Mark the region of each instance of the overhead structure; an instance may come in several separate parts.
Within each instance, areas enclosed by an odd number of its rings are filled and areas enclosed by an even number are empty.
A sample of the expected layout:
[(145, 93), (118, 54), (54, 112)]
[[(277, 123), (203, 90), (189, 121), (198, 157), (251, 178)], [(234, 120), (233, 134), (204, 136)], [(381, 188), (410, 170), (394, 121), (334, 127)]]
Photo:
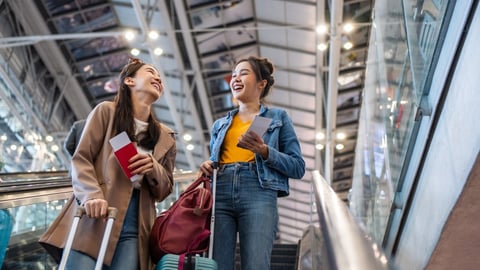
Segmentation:
[[(300, 238), (302, 229), (311, 222), (311, 170), (320, 169), (340, 197), (346, 201), (353, 174), (354, 154), (364, 79), (370, 28), (372, 1), (364, 0), (325, 1), (251, 0), (224, 1), (190, 0), (183, 1), (171, 0), (154, 1), (144, 0), (38, 0), (28, 1), (5, 0), (0, 2), (2, 23), (0, 27), (0, 79), (3, 84), (0, 88), (0, 135), (4, 134), (8, 137), (3, 147), (12, 141), (22, 145), (28, 132), (40, 133), (41, 137), (54, 134), (54, 142), (61, 143), (71, 124), (78, 119), (85, 118), (90, 110), (101, 101), (112, 99), (116, 95), (117, 75), (130, 56), (136, 56), (159, 67), (165, 87), (165, 94), (155, 105), (155, 112), (160, 121), (176, 130), (178, 143), (177, 170), (196, 171), (200, 163), (209, 157), (210, 128), (214, 120), (222, 116), (234, 107), (228, 83), (233, 65), (237, 60), (252, 55), (267, 57), (275, 63), (275, 85), (272, 94), (268, 97), (269, 105), (286, 109), (292, 119), (300, 141), (308, 172), (302, 181), (291, 180), (291, 197), (279, 200), (281, 240), (294, 243)], [(19, 157), (11, 150), (5, 157), (11, 166), (28, 162), (13, 162)], [(53, 153), (60, 161), (50, 163), (60, 169), (67, 161), (60, 152)], [(36, 160), (34, 149), (22, 154), (21, 160)], [(318, 26), (324, 22), (329, 30), (324, 36), (318, 32)], [(4, 82), (16, 82), (19, 93), (14, 94), (13, 89)], [(349, 22), (353, 28), (346, 32), (343, 27)], [(14, 119), (21, 123), (22, 129), (15, 128)], [(19, 110), (23, 106), (29, 106), (28, 110)], [(14, 115), (13, 111), (20, 112), (25, 115)], [(22, 165), (26, 171), (32, 166)], [(330, 46), (319, 46), (326, 41)], [(10, 100), (15, 95), (16, 101)]]

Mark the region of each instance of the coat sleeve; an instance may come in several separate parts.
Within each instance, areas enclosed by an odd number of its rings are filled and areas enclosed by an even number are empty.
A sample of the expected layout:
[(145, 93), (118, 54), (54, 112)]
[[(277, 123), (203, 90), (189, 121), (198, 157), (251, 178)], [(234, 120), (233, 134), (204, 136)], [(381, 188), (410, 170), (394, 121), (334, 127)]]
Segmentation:
[(74, 193), (78, 202), (82, 205), (87, 201), (93, 199), (105, 199), (99, 180), (104, 178), (102, 176), (97, 174), (95, 167), (96, 160), (99, 159), (99, 154), (103, 147), (110, 117), (109, 116), (110, 114), (107, 105), (103, 104), (99, 104), (89, 115), (84, 128), (85, 130), (81, 139), (80, 140), (75, 153), (72, 158), (72, 182)]
[(160, 201), (164, 200), (171, 193), (173, 189), (173, 172), (175, 168), (176, 153), (176, 146), (175, 141), (172, 136), (169, 138), (164, 138), (159, 140), (160, 147), (159, 148), (163, 150), (165, 154), (161, 155), (161, 157), (156, 160), (155, 155), (151, 155), (153, 162), (153, 171), (145, 176), (148, 184), (150, 191), (155, 199), (155, 200)]

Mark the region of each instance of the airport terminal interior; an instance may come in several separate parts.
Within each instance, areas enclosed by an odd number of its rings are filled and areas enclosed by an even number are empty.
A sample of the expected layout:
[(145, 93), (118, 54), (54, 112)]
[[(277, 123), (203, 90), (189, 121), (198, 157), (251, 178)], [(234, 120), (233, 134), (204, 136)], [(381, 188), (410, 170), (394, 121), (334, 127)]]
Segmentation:
[(201, 163), (210, 157), (210, 132), (214, 121), (236, 107), (229, 85), (235, 61), (251, 56), (267, 57), (275, 66), (273, 91), (267, 98), (267, 106), (285, 109), (292, 120), (306, 165), (306, 175), (301, 179), (289, 179), (290, 195), (278, 199), (279, 231), (272, 254), (271, 269), (478, 269), (480, 235), (476, 231), (480, 223), (480, 206), (476, 195), (480, 182), (480, 120), (479, 74), (480, 10), (478, 0), (90, 0), (0, 0), (0, 229), (9, 232), (0, 238), (0, 269), (56, 269), (55, 261), (38, 245), (38, 239), (72, 195), (70, 173), (71, 157), (64, 148), (65, 137), (75, 121), (85, 119), (97, 104), (114, 99), (118, 89), (118, 74), (133, 56), (157, 67), (164, 86), (163, 96), (152, 105), (157, 119), (175, 131), (177, 150), (174, 191), (167, 199), (157, 204), (158, 214), (166, 209), (196, 177)]

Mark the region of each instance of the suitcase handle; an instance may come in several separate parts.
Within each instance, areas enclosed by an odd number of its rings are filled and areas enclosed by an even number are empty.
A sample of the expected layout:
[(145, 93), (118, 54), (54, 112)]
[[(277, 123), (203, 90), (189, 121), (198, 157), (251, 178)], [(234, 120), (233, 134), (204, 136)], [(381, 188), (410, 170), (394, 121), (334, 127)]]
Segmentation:
[[(108, 216), (108, 220), (106, 225), (104, 234), (102, 239), (97, 261), (95, 266), (95, 270), (102, 270), (103, 262), (107, 247), (114, 220), (115, 220), (118, 210), (113, 207), (109, 207), (107, 212)], [(66, 265), (67, 260), (70, 253), (73, 240), (79, 221), (86, 212), (84, 206), (79, 206), (76, 211), (74, 217), (73, 223), (69, 233), (67, 239), (63, 252), (62, 256), (61, 261), (58, 268), (60, 270), (64, 270)]]
[(213, 199), (212, 211), (211, 215), (210, 228), (210, 236), (209, 243), (208, 258), (211, 259), (213, 258), (213, 248), (214, 238), (215, 214), (215, 210), (216, 204), (215, 206), (216, 196), (216, 186), (217, 176), (219, 164), (218, 162), (214, 162), (213, 165), (212, 189)]
[[(113, 207), (108, 207), (107, 214), (107, 218), (110, 219), (116, 219), (116, 216), (118, 212), (117, 208)], [(74, 217), (81, 217), (86, 214), (86, 212), (85, 207), (81, 206), (79, 206), (76, 211)]]

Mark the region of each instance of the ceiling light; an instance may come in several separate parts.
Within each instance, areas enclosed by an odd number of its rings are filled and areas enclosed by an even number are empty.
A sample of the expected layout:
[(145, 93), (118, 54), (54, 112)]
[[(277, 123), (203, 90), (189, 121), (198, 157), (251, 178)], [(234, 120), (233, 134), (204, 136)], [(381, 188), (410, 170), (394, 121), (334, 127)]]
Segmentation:
[(192, 144), (188, 144), (186, 147), (187, 150), (192, 151), (194, 149), (194, 145)]
[(343, 150), (345, 147), (343, 144), (339, 143), (340, 144), (336, 144), (336, 149), (339, 150)]
[(136, 35), (134, 31), (130, 30), (126, 30), (128, 31), (125, 31), (124, 36), (126, 39), (126, 40), (130, 41), (134, 40)]
[(349, 41), (348, 41), (343, 44), (343, 48), (346, 50), (351, 50), (349, 49), (353, 48), (353, 43)]
[(53, 145), (52, 144), (51, 149), (53, 152), (57, 152), (59, 150), (59, 146), (57, 145)]
[(324, 145), (319, 143), (320, 144), (316, 144), (315, 146), (317, 150), (323, 150), (324, 149)]
[(325, 138), (325, 134), (322, 132), (318, 132), (316, 135), (316, 139), (319, 140), (323, 140)]
[(341, 40), (342, 45), (343, 43), (342, 47), (346, 50), (348, 50), (352, 48), (353, 47), (353, 43), (350, 41), (349, 37), (348, 37), (344, 35), (342, 35)]
[(159, 35), (160, 34), (156, 31), (153, 30), (149, 32), (148, 35), (150, 39), (154, 40), (158, 39)]
[(324, 34), (328, 33), (328, 26), (324, 24), (322, 25), (317, 26), (316, 31), (319, 34)]
[(0, 135), (0, 140), (2, 141), (6, 141), (7, 139), (7, 137), (4, 133), (1, 137)]
[(346, 23), (343, 25), (343, 29), (344, 33), (350, 33), (354, 28), (352, 23)]
[(140, 54), (140, 50), (136, 49), (137, 48), (132, 48), (130, 51), (130, 53), (134, 56), (138, 56)]
[(192, 140), (192, 136), (188, 133), (186, 133), (183, 135), (183, 139), (186, 141), (191, 141)]
[(317, 45), (317, 49), (320, 51), (325, 51), (328, 47), (329, 46), (325, 43), (321, 43)]
[(46, 141), (48, 142), (52, 142), (53, 141), (53, 137), (49, 135), (48, 134), (45, 138)]
[(154, 49), (154, 54), (158, 56), (162, 55), (163, 53), (163, 49), (162, 49), (158, 47)]
[(346, 138), (346, 134), (344, 132), (340, 132), (336, 134), (337, 139), (340, 140), (344, 140)]

